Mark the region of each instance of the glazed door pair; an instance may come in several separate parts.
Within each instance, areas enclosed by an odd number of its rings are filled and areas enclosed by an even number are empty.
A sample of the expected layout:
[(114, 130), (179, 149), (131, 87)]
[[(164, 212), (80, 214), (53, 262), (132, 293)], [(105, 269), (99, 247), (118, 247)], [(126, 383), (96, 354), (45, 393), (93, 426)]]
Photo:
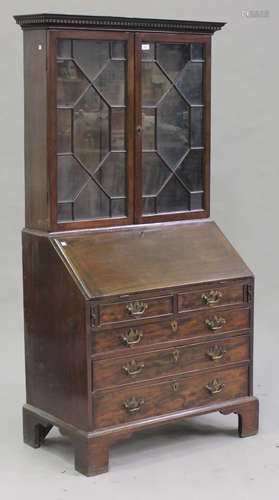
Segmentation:
[(78, 31), (59, 31), (50, 34), (50, 53), (56, 56), (49, 68), (49, 78), (55, 82), (55, 91), (50, 94), (52, 126), (50, 132), (56, 145), (56, 150), (52, 157), (54, 175), (51, 180), (55, 185), (56, 199), (52, 206), (52, 219), (57, 221), (59, 229), (115, 225), (206, 217), (208, 213), (208, 188), (209, 146), (206, 142), (209, 132), (210, 37), (173, 34), (146, 34)]

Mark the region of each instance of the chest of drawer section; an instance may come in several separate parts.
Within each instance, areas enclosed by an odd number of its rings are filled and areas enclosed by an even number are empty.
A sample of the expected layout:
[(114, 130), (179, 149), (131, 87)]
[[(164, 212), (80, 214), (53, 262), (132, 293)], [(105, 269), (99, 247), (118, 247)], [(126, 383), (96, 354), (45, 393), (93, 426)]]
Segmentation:
[[(93, 304), (91, 311), (91, 368), (94, 420), (97, 427), (116, 424), (127, 421), (131, 418), (142, 418), (170, 411), (175, 411), (195, 405), (199, 406), (215, 400), (248, 395), (250, 354), (251, 350), (250, 329), (252, 320), (251, 295), (251, 282), (244, 280), (231, 283), (216, 285), (212, 287), (196, 287), (153, 296), (146, 294), (128, 297)], [(219, 384), (216, 374), (219, 370), (226, 381)], [(176, 391), (176, 383), (181, 395), (174, 398), (171, 394)], [(197, 387), (194, 396), (191, 387)], [(210, 397), (211, 389), (216, 398)], [(149, 401), (144, 407), (142, 401)], [(162, 401), (161, 392), (165, 393)]]

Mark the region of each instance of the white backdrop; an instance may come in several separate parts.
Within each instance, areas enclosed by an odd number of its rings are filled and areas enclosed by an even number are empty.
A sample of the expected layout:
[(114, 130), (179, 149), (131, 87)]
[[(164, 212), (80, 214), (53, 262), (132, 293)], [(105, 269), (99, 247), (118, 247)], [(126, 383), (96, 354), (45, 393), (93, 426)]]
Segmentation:
[[(169, 2), (143, 0), (139, 2), (99, 0), (94, 1), (52, 0), (11, 0), (0, 6), (1, 18), (0, 42), (1, 52), (0, 134), (1, 146), (1, 314), (1, 399), (0, 426), (2, 490), (5, 498), (46, 498), (50, 496), (54, 499), (100, 496), (100, 498), (155, 498), (189, 494), (193, 498), (219, 498), (260, 499), (267, 495), (269, 500), (278, 500), (279, 427), (278, 420), (278, 305), (279, 301), (278, 264), (279, 233), (278, 228), (278, 187), (279, 183), (278, 158), (278, 2), (274, 1), (212, 0), (207, 3), (201, 0), (173, 0)], [(147, 431), (112, 449), (109, 474), (87, 480), (73, 471), (73, 454), (69, 443), (56, 432), (51, 434), (44, 448), (36, 451), (21, 444), (21, 407), (24, 401), (23, 333), (20, 232), (24, 224), (23, 106), (22, 32), (11, 17), (15, 14), (43, 12), (218, 21), (227, 21), (227, 26), (213, 36), (212, 97), (212, 153), (211, 158), (212, 180), (212, 205), (211, 215), (256, 275), (255, 348), (255, 393), (261, 401), (261, 433), (256, 437), (243, 440), (235, 438), (236, 416), (211, 415), (151, 432)], [(240, 15), (246, 8), (270, 10), (267, 18), (253, 18)]]

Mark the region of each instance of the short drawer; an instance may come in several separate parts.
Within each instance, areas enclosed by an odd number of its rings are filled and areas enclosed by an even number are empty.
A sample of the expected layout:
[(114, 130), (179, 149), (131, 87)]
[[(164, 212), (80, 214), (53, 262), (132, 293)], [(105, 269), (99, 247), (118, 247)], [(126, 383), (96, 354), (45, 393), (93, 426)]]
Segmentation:
[(109, 304), (99, 304), (99, 321), (100, 325), (106, 324), (110, 324), (134, 320), (138, 321), (143, 318), (162, 317), (173, 314), (173, 296), (155, 297), (156, 298), (131, 300)]
[(248, 395), (248, 367), (246, 366), (226, 370), (210, 371), (203, 374), (192, 377), (180, 377), (164, 382), (159, 383), (155, 385), (135, 386), (111, 392), (101, 392), (96, 394), (93, 398), (93, 414), (96, 427), (104, 427), (116, 425), (154, 416), (197, 407), (200, 407)]
[(250, 312), (249, 308), (236, 309), (216, 311), (207, 310), (188, 313), (175, 319), (171, 318), (167, 321), (144, 324), (139, 323), (132, 327), (125, 327), (112, 330), (97, 332), (92, 333), (92, 353), (94, 354), (118, 351), (122, 351), (127, 353), (131, 350), (141, 350), (148, 346), (170, 342), (177, 342), (182, 340), (202, 338), (207, 339), (221, 335), (224, 333), (244, 330), (249, 328), (250, 318)]
[(140, 381), (149, 380), (158, 377), (171, 376), (187, 372), (206, 369), (231, 363), (244, 361), (249, 359), (249, 337), (245, 335), (216, 341), (189, 345), (183, 345), (178, 347), (146, 352), (128, 356), (92, 361), (93, 387), (94, 390), (125, 384), (130, 384)]
[(213, 288), (182, 293), (178, 295), (178, 311), (183, 312), (188, 310), (204, 308), (208, 307), (211, 308), (215, 307), (243, 305), (247, 300), (247, 285), (241, 284), (236, 284), (231, 286)]

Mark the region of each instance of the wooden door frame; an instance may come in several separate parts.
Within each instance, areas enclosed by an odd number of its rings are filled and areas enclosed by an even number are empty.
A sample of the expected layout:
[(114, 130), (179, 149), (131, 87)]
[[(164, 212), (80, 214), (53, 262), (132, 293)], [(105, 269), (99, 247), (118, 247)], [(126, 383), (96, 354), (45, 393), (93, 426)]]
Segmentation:
[[(48, 30), (47, 94), (47, 126), (48, 134), (47, 138), (48, 178), (48, 189), (49, 231), (62, 231), (67, 230), (127, 225), (134, 223), (134, 34), (129, 32), (80, 30), (58, 29), (58, 30)], [(56, 96), (56, 40), (61, 38), (66, 39), (94, 40), (127, 40), (127, 72), (126, 87), (127, 103), (126, 130), (127, 158), (126, 169), (127, 175), (126, 179), (127, 199), (127, 217), (83, 220), (64, 222), (57, 222), (57, 162), (56, 139), (57, 129)]]
[[(211, 35), (200, 35), (164, 33), (153, 33), (146, 32), (135, 34), (135, 131), (140, 130), (135, 136), (135, 221), (138, 224), (171, 221), (205, 218), (209, 217), (210, 213), (210, 130), (211, 112), (210, 108), (211, 98)], [(204, 103), (204, 149), (205, 153), (203, 174), (204, 194), (204, 209), (184, 212), (176, 212), (152, 215), (142, 215), (142, 167), (141, 163), (142, 147), (142, 136), (141, 132), (142, 128), (141, 103), (141, 43), (144, 41), (157, 42), (155, 41), (182, 43), (201, 43), (205, 44), (205, 61), (203, 85)]]

